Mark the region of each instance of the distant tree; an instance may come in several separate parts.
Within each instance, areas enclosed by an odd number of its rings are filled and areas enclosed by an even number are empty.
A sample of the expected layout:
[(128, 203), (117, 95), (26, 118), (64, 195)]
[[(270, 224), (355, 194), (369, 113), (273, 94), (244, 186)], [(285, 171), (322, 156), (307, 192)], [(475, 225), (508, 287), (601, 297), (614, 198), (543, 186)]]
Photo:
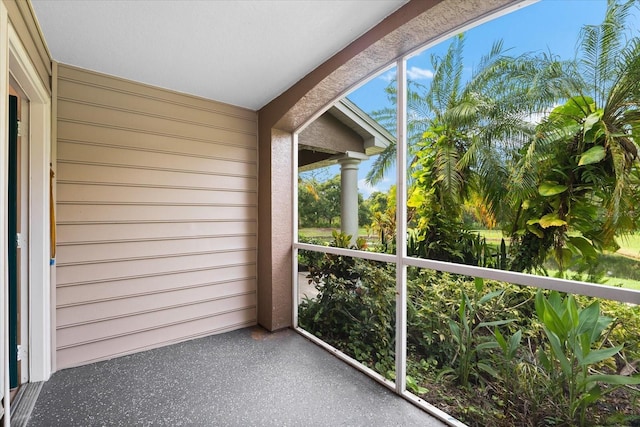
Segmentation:
[(371, 194), (367, 200), (367, 203), (371, 212), (372, 213), (379, 212), (383, 212), (387, 209), (389, 193), (385, 193), (378, 191), (376, 191)]
[[(314, 177), (307, 177), (299, 181), (298, 188), (298, 214), (300, 227), (340, 227), (341, 205), (341, 178), (339, 174), (325, 181), (320, 181)], [(367, 225), (370, 221), (370, 211), (361, 194), (359, 192), (358, 196), (359, 208), (358, 215), (360, 225)]]
[(341, 186), (340, 175), (335, 175), (334, 177), (318, 185), (318, 193), (320, 197), (318, 208), (320, 217), (324, 223), (333, 226), (336, 219), (338, 227), (340, 223), (339, 219), (341, 214)]
[(362, 194), (358, 192), (358, 222), (360, 227), (367, 226), (371, 221), (371, 211), (369, 207), (369, 203), (366, 202)]
[(368, 200), (371, 212), (371, 219), (369, 227), (373, 234), (378, 237), (381, 247), (384, 252), (395, 253), (396, 237), (396, 185), (390, 187), (388, 193), (374, 192)]
[(318, 212), (318, 205), (320, 196), (318, 195), (317, 190), (318, 182), (312, 178), (299, 181), (298, 190), (298, 213), (299, 227), (308, 227), (317, 226), (320, 222), (320, 218)]

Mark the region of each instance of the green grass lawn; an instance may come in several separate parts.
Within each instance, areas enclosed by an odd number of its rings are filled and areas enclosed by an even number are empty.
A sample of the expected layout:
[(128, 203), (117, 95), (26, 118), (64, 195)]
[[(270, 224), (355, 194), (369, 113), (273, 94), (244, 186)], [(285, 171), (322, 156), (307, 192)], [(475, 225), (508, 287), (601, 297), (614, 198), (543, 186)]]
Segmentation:
[[(501, 239), (504, 237), (502, 231), (497, 229), (490, 230), (484, 229), (480, 230), (471, 230), (472, 232), (480, 234), (481, 236), (485, 238), (487, 242), (496, 243), (500, 243)], [(504, 241), (508, 241), (507, 237)]]
[(614, 286), (619, 286), (628, 289), (640, 290), (640, 281), (628, 279), (616, 278), (608, 278), (608, 279), (605, 285)]
[[(627, 256), (631, 256), (640, 260), (640, 233), (636, 233), (636, 234), (624, 236), (617, 239), (620, 246), (620, 248), (616, 253)], [(493, 243), (498, 242), (504, 237), (501, 230), (494, 229), (492, 230), (481, 229), (479, 230), (471, 230), (479, 234), (489, 242)], [(506, 236), (504, 240), (508, 240)]]
[[(640, 233), (619, 238), (618, 241), (620, 248), (616, 253), (606, 253), (600, 256), (600, 266), (607, 272), (605, 285), (614, 286), (621, 286), (625, 288), (640, 290)], [(486, 239), (487, 243), (494, 244), (498, 244), (503, 237), (501, 230), (474, 230)], [(553, 271), (549, 271), (549, 275), (553, 275)]]
[(620, 249), (616, 252), (622, 255), (635, 258), (640, 260), (640, 234), (632, 234), (634, 235), (624, 236), (618, 239), (618, 244), (620, 245)]
[[(307, 238), (314, 238), (320, 240), (325, 240), (328, 242), (332, 240), (332, 232), (335, 230), (340, 231), (339, 227), (334, 228), (304, 228), (298, 229), (298, 235)], [(365, 228), (359, 228), (359, 236), (367, 237), (367, 232)]]
[[(640, 290), (640, 233), (619, 239), (620, 249), (615, 253), (607, 253), (600, 256), (600, 264), (606, 272), (606, 285), (615, 286), (620, 286), (630, 289)], [(325, 243), (329, 243), (332, 239), (332, 230), (340, 230), (337, 228), (302, 228), (297, 231), (301, 237), (316, 239)], [(486, 238), (488, 244), (499, 244), (503, 236), (501, 230), (473, 230)], [(367, 237), (367, 232), (365, 228), (359, 228), (359, 236)], [(553, 275), (552, 270), (548, 274)]]

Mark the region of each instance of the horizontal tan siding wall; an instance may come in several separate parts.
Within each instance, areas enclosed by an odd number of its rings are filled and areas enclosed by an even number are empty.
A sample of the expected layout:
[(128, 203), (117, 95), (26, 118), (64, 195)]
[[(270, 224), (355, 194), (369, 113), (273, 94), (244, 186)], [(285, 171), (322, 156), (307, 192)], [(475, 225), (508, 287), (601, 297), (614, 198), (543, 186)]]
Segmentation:
[(257, 116), (254, 112), (61, 65), (58, 70), (57, 197), (58, 244), (57, 249), (57, 369), (74, 366), (201, 336), (227, 331), (255, 324), (256, 320)]

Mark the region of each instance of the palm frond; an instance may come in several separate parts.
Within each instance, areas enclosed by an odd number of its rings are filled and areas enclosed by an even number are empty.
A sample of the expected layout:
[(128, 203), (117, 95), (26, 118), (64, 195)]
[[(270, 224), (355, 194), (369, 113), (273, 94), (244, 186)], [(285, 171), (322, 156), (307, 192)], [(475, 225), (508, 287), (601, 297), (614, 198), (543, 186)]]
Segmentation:
[(395, 164), (396, 158), (396, 143), (391, 143), (375, 159), (369, 171), (368, 171), (365, 179), (368, 184), (374, 185), (382, 181), (388, 170)]
[(459, 154), (455, 147), (451, 145), (446, 145), (442, 144), (437, 150), (434, 171), (436, 181), (441, 184), (441, 192), (440, 196), (442, 206), (451, 206), (448, 201), (457, 204), (461, 202), (460, 197), (460, 191), (463, 185), (463, 178), (458, 168)]
[(612, 86), (612, 80), (616, 74), (617, 62), (618, 55), (621, 50), (624, 38), (625, 24), (634, 1), (629, 1), (619, 4), (613, 0), (609, 0), (605, 16), (603, 22), (598, 25), (587, 25), (582, 28), (579, 39), (581, 56), (580, 63), (581, 70), (589, 86), (597, 105), (603, 105)]

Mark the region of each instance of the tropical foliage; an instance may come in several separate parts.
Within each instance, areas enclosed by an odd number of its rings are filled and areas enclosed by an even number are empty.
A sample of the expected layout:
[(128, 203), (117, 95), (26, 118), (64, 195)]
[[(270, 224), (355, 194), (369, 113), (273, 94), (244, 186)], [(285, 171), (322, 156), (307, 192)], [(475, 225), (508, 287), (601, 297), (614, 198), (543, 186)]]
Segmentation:
[(617, 249), (616, 237), (639, 228), (636, 208), (640, 199), (638, 149), (640, 126), (640, 41), (637, 37), (627, 40), (624, 24), (634, 3), (615, 4), (611, 1), (602, 25), (584, 27), (581, 36), (578, 60), (564, 73), (555, 86), (556, 96), (562, 103), (553, 109), (537, 128), (535, 137), (523, 149), (517, 165), (517, 179), (512, 180), (514, 193), (520, 196), (512, 204), (520, 203), (517, 216), (513, 217), (514, 255), (519, 255), (522, 250), (528, 251), (533, 241), (541, 242), (538, 260), (539, 265), (547, 250), (551, 250), (561, 272), (577, 261), (593, 264), (598, 253), (608, 249)]
[[(550, 254), (561, 275), (569, 268), (586, 272), (591, 280), (597, 277), (597, 257), (604, 251), (617, 249), (616, 238), (639, 229), (640, 177), (637, 142), (640, 125), (640, 39), (628, 35), (626, 23), (635, 2), (618, 3), (610, 1), (603, 24), (583, 27), (576, 60), (564, 61), (549, 53), (510, 57), (500, 42), (496, 42), (482, 59), (470, 78), (464, 81), (464, 34), (454, 38), (443, 57), (432, 55), (433, 80), (428, 87), (410, 83), (407, 97), (411, 182), (408, 200), (411, 234), (417, 248), (416, 255), (451, 261), (478, 264), (480, 258), (471, 248), (478, 243), (465, 236), (464, 215), (472, 212), (480, 223), (501, 228), (510, 239), (509, 262), (495, 263), (516, 271), (540, 271)], [(375, 183), (395, 158), (387, 153), (379, 157), (367, 178)], [(465, 239), (466, 254), (458, 250), (436, 255), (429, 248), (442, 245), (444, 240), (457, 241)], [(382, 122), (391, 124), (394, 108), (372, 113)], [(395, 84), (388, 87), (389, 101), (395, 102)], [(442, 230), (452, 230), (452, 236), (442, 236)]]
[[(513, 285), (411, 267), (407, 274), (407, 387), (470, 425), (502, 426), (585, 425), (629, 425), (640, 410), (640, 376), (636, 375), (633, 367), (640, 359), (640, 307), (630, 307), (620, 303), (525, 289)], [(316, 297), (303, 299), (299, 307), (299, 325), (389, 379), (395, 379), (395, 269), (389, 264), (343, 256), (325, 254), (315, 258), (307, 277), (318, 293)], [(350, 237), (334, 233), (332, 246), (348, 247)], [(306, 259), (314, 252), (303, 251)]]
[[(409, 189), (408, 194), (408, 255), (515, 271), (543, 273), (551, 266), (559, 276), (599, 281), (604, 273), (597, 263), (617, 249), (620, 238), (640, 230), (640, 164), (637, 145), (640, 140), (640, 38), (628, 32), (628, 22), (637, 1), (609, 2), (602, 24), (585, 26), (579, 37), (575, 60), (562, 60), (551, 53), (535, 53), (512, 57), (500, 42), (495, 42), (468, 79), (464, 77), (465, 35), (454, 37), (444, 55), (430, 57), (434, 76), (429, 86), (408, 82)], [(513, 426), (640, 425), (640, 337), (640, 307), (609, 301), (545, 291), (411, 267), (407, 271), (407, 388), (471, 425)], [(301, 251), (309, 268), (308, 279), (319, 294), (299, 304), (299, 325), (388, 378), (394, 379), (395, 271), (392, 265), (360, 259)], [(396, 247), (395, 187), (388, 196), (379, 192), (361, 204), (370, 210), (370, 232), (379, 242), (369, 247), (394, 254)], [(380, 180), (396, 158), (393, 144), (377, 160), (367, 178), (373, 183)], [(492, 245), (472, 229), (471, 224), (500, 229), (506, 239)], [(391, 107), (372, 114), (392, 132), (396, 125), (396, 109)], [(346, 247), (350, 239), (335, 233), (332, 245)], [(301, 187), (309, 198), (322, 184)], [(395, 104), (396, 94), (393, 83), (386, 92), (390, 102)]]

